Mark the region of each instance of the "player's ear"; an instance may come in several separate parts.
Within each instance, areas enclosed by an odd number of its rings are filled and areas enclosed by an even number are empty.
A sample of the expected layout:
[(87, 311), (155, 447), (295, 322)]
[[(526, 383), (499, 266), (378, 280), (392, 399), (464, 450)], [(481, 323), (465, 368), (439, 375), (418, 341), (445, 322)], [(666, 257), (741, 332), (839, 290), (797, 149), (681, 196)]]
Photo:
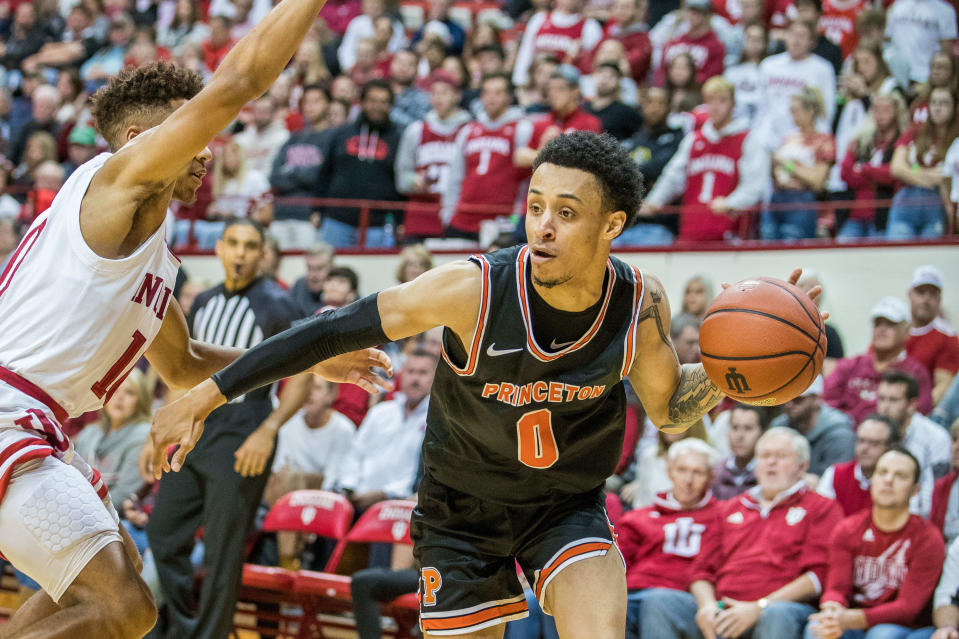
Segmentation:
[(138, 135), (144, 131), (141, 128), (136, 126), (131, 126), (127, 128), (124, 138), (125, 143), (130, 141)]
[(603, 230), (603, 235), (604, 239), (611, 241), (620, 235), (624, 229), (627, 220), (627, 216), (625, 212), (620, 210), (608, 214), (605, 227)]

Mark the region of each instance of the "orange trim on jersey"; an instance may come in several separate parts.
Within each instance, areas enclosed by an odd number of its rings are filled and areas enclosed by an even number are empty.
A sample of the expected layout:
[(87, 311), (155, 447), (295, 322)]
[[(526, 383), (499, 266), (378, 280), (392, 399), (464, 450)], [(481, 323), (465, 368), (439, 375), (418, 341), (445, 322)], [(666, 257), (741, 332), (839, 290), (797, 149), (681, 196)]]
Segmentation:
[(610, 302), (614, 286), (616, 282), (616, 274), (611, 262), (607, 260), (607, 271), (609, 278), (607, 289), (599, 312), (591, 327), (580, 339), (563, 349), (554, 353), (546, 353), (536, 342), (533, 332), (526, 279), (527, 258), (529, 253), (529, 246), (524, 246), (519, 252), (516, 266), (518, 293), (519, 300), (527, 335), (527, 343), (530, 353), (540, 361), (549, 362), (576, 351), (587, 345), (596, 334), (601, 326)]
[(493, 606), (471, 614), (441, 618), (421, 618), (421, 625), (424, 630), (428, 631), (465, 629), (478, 624), (502, 617), (524, 612), (528, 610), (527, 602), (522, 601)]
[(490, 264), (484, 255), (474, 255), (482, 271), (481, 306), (479, 312), (473, 340), (469, 350), (468, 359), (465, 366), (461, 368), (454, 364), (446, 352), (444, 347), (441, 352), (444, 360), (456, 374), (464, 376), (472, 375), (475, 371), (479, 356), (480, 348), (487, 323), (490, 305)]
[(631, 266), (635, 274), (634, 291), (634, 307), (631, 320), (628, 329), (625, 342), (624, 355), (624, 366), (621, 374), (621, 378), (625, 378), (632, 366), (635, 357), (636, 337), (638, 325), (638, 321), (644, 297), (644, 279), (640, 270), (636, 266)]
[(611, 546), (611, 542), (587, 542), (568, 549), (542, 570), (541, 571), (536, 581), (535, 593), (537, 600), (541, 601), (542, 589), (553, 573), (563, 567), (565, 563), (578, 556), (589, 553), (593, 553), (600, 550), (607, 551)]

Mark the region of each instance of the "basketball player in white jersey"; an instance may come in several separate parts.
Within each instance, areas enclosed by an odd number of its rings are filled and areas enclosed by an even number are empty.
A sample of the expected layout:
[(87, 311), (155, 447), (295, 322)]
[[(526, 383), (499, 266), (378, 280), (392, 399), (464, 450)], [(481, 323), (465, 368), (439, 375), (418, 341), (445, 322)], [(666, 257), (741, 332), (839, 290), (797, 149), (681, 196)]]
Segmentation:
[[(182, 311), (170, 296), (179, 262), (167, 249), (163, 224), (170, 199), (192, 202), (211, 158), (207, 143), (234, 119), (244, 104), (265, 92), (288, 62), (323, 5), (323, 0), (284, 0), (236, 45), (204, 88), (197, 75), (160, 63), (122, 72), (94, 97), (95, 119), (111, 150), (82, 165), (67, 181), (48, 210), (34, 221), (0, 278), (0, 552), (43, 587), (0, 630), (0, 639), (98, 638), (140, 638), (153, 626), (156, 614), (151, 595), (139, 577), (137, 552), (123, 533), (98, 473), (75, 454), (60, 426), (67, 418), (102, 407), (143, 354), (171, 387), (192, 387), (234, 359), (240, 352), (190, 340)], [(389, 368), (389, 359), (377, 350), (349, 353), (319, 374), (330, 379), (356, 383), (371, 391), (379, 384), (369, 367)]]

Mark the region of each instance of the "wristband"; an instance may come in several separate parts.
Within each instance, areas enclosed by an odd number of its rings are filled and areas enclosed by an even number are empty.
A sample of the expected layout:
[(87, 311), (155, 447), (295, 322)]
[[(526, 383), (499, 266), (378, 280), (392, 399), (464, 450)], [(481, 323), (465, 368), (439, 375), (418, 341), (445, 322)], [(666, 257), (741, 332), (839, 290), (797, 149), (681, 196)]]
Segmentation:
[(787, 172), (787, 173), (792, 174), (794, 173), (796, 166), (795, 161), (791, 160), (786, 163), (784, 167)]

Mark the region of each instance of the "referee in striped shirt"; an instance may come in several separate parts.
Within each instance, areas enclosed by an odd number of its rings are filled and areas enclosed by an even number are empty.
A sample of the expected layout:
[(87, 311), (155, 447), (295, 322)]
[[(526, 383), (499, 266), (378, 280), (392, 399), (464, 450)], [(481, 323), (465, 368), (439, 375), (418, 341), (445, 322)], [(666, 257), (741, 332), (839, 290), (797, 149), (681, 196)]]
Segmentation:
[[(161, 482), (148, 527), (148, 534), (168, 612), (165, 637), (180, 639), (224, 639), (230, 632), (244, 556), (244, 547), (272, 465), (277, 429), (302, 406), (308, 391), (308, 373), (288, 381), (274, 409), (271, 387), (260, 388), (219, 408), (206, 419), (205, 435), (180, 472), (167, 474)], [(264, 230), (255, 222), (244, 217), (228, 221), (216, 246), (216, 254), (225, 270), (223, 283), (198, 295), (187, 318), (192, 337), (215, 344), (246, 349), (285, 329), (306, 313), (272, 280), (257, 275), (264, 244)], [(199, 602), (195, 602), (190, 555), (198, 528), (203, 527), (205, 576)]]

